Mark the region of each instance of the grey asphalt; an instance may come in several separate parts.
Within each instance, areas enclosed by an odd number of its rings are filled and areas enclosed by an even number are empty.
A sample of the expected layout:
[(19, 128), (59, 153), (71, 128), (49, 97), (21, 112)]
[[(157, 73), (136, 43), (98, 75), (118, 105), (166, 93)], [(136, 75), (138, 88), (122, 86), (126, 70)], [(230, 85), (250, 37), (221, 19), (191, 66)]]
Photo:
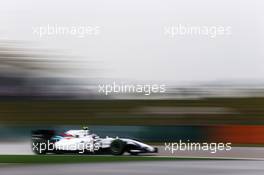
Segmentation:
[[(219, 174), (229, 175), (264, 175), (264, 161), (260, 161), (264, 159), (264, 148), (256, 147), (233, 147), (231, 151), (227, 152), (218, 152), (213, 154), (208, 151), (177, 151), (173, 154), (161, 146), (158, 156), (192, 157), (211, 157), (234, 158), (259, 159), (257, 160), (194, 160), (182, 161), (184, 160), (170, 161), (137, 162), (109, 163), (99, 163), (67, 164), (34, 165), (12, 164), (0, 164), (0, 175), (47, 175), (51, 174), (58, 175), (82, 175), (84, 174), (101, 175), (105, 174), (110, 175), (131, 175), (173, 175), (177, 174), (182, 175), (209, 175), (214, 174), (221, 175)], [(30, 146), (30, 142), (0, 142), (0, 154), (32, 154)]]
[(191, 174), (200, 175), (210, 175), (214, 174), (221, 175), (219, 174), (228, 175), (263, 175), (264, 171), (264, 161), (232, 160), (221, 160), (217, 161), (213, 160), (203, 161), (205, 160), (185, 161), (167, 161), (139, 162), (115, 163), (103, 163), (69, 164), (47, 165), (0, 165), (0, 174), (3, 175), (70, 175), (84, 175), (88, 174), (95, 175), (158, 175), (193, 175)]
[[(159, 152), (158, 154), (154, 154), (152, 155), (165, 156), (186, 157), (208, 157), (215, 158), (213, 157), (222, 158), (240, 158), (247, 159), (247, 158), (251, 159), (255, 159), (255, 158), (264, 160), (264, 147), (234, 147), (229, 151), (217, 151), (216, 153), (212, 153), (209, 151), (197, 151), (199, 150), (193, 151), (175, 151), (173, 154), (170, 150), (165, 150), (165, 146), (159, 146)], [(21, 141), (19, 142), (0, 142), (0, 154), (11, 155), (31, 155), (33, 154), (31, 150), (31, 142), (29, 141)]]

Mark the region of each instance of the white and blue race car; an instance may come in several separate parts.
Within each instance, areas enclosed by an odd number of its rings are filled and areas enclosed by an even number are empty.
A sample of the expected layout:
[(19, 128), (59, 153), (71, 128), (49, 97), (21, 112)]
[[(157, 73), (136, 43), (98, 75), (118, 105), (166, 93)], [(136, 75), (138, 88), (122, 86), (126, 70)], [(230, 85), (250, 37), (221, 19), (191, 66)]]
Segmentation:
[(38, 130), (32, 131), (32, 149), (34, 153), (38, 154), (55, 153), (59, 154), (68, 153), (91, 154), (104, 154), (121, 155), (127, 152), (132, 155), (136, 155), (140, 153), (157, 153), (158, 149), (149, 145), (133, 139), (125, 138), (121, 138), (115, 137), (117, 138), (110, 137), (100, 138), (98, 135), (90, 133), (87, 127), (80, 130), (69, 130), (60, 135), (56, 135), (55, 131), (49, 130)]

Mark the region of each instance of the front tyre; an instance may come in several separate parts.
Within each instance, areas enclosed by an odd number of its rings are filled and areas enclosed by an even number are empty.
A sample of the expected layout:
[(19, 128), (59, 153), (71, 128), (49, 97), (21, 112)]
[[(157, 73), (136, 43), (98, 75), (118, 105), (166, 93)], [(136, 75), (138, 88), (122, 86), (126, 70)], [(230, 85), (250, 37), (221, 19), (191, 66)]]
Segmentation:
[(111, 154), (116, 155), (121, 155), (125, 152), (126, 144), (125, 142), (119, 139), (115, 139), (117, 140), (113, 140), (110, 146), (110, 148)]

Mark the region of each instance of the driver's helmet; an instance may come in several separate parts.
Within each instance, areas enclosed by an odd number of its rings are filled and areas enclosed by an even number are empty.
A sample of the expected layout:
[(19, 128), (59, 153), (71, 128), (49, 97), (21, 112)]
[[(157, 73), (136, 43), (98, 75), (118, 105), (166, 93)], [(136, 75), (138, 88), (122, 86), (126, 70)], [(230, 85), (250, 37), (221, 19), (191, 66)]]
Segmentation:
[(87, 126), (83, 126), (83, 130), (88, 130), (89, 128)]
[(89, 132), (89, 128), (86, 126), (84, 126), (82, 127), (84, 131), (85, 131), (88, 136)]

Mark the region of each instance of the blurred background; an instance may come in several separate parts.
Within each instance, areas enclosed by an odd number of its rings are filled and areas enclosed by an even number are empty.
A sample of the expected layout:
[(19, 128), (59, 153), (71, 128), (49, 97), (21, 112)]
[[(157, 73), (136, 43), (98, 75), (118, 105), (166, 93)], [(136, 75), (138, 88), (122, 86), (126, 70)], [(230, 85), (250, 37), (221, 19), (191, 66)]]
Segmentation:
[[(20, 1), (16, 0), (7, 1), (1, 2), (0, 9), (1, 26), (0, 31), (0, 144), (28, 141), (31, 129), (44, 128), (52, 128), (61, 131), (72, 128), (78, 128), (83, 125), (87, 125), (96, 133), (102, 136), (123, 136), (135, 138), (154, 144), (162, 144), (169, 141), (189, 140), (196, 142), (230, 142), (236, 145), (262, 146), (264, 142), (264, 74), (263, 45), (263, 1), (211, 1), (207, 0), (197, 1), (134, 1), (124, 2), (120, 0), (106, 1), (53, 1), (49, 0), (38, 2), (31, 0)], [(231, 30), (230, 35), (212, 38), (205, 36), (178, 36), (174, 38), (168, 38), (164, 33), (164, 27), (178, 25), (229, 26)], [(134, 84), (164, 84), (167, 90), (163, 93), (155, 93), (148, 96), (140, 94), (126, 93), (115, 93), (107, 95), (98, 92), (98, 85), (113, 83), (112, 82)], [(52, 26), (62, 26), (68, 28), (86, 26), (96, 29), (96, 33), (88, 33), (83, 37), (77, 37), (78, 31), (71, 33), (47, 33), (41, 37), (38, 32), (46, 30)]]
[[(115, 93), (107, 95), (98, 92), (98, 85), (112, 81), (101, 76), (88, 67), (93, 66), (85, 61), (74, 60), (71, 56), (65, 56), (56, 52), (39, 50), (27, 47), (28, 43), (2, 41), (0, 49), (0, 61), (1, 65), (0, 84), (0, 124), (1, 142), (28, 141), (31, 129), (47, 128), (62, 131), (73, 128), (79, 128), (83, 125), (88, 125), (93, 131), (102, 136), (110, 136), (131, 137), (158, 144), (170, 141), (188, 140), (196, 142), (229, 142), (239, 145), (262, 145), (264, 141), (264, 87), (260, 81), (246, 82), (224, 82), (192, 83), (176, 85), (170, 83), (166, 84), (166, 93), (153, 93), (148, 96), (135, 93)], [(90, 69), (91, 77), (74, 76), (75, 70)], [(71, 77), (67, 74), (72, 72)]]

